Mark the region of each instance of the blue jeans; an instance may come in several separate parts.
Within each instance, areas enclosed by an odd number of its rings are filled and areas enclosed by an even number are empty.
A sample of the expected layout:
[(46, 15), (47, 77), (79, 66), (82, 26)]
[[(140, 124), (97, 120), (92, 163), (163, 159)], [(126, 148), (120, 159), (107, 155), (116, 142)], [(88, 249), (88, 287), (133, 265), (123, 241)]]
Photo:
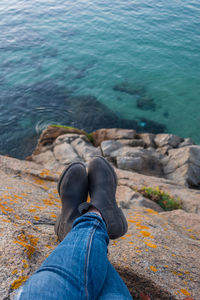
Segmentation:
[(44, 262), (40, 268), (30, 278), (19, 292), (18, 300), (55, 300), (92, 299), (109, 300), (113, 299), (118, 300), (130, 300), (132, 298), (125, 284), (108, 260), (107, 255), (107, 247), (109, 239), (104, 221), (96, 213), (87, 213), (76, 219), (71, 230), (64, 239)]

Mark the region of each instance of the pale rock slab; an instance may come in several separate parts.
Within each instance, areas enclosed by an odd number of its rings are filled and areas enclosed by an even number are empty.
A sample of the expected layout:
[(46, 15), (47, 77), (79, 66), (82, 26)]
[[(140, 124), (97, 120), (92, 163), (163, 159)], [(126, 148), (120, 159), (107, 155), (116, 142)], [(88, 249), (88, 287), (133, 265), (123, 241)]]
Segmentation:
[(194, 141), (190, 138), (185, 138), (183, 142), (180, 143), (178, 147), (180, 148), (183, 147), (190, 146), (191, 145), (195, 145)]
[(172, 148), (176, 148), (181, 142), (183, 139), (175, 135), (171, 134), (157, 134), (155, 138), (155, 143), (157, 147), (171, 146)]
[(94, 143), (95, 146), (99, 146), (101, 143), (102, 142), (106, 140), (110, 140), (127, 139), (134, 139), (136, 135), (136, 131), (131, 129), (120, 129), (112, 128), (110, 129), (100, 129), (92, 133), (92, 135)]
[(164, 158), (163, 161), (163, 169), (166, 177), (171, 180), (175, 180), (177, 183), (182, 184), (188, 186), (200, 186), (200, 146), (194, 145), (190, 146), (176, 149), (170, 149), (168, 157)]
[(53, 169), (54, 167), (58, 165), (58, 163), (52, 151), (49, 150), (45, 152), (41, 152), (40, 154), (36, 155), (32, 155), (32, 158), (35, 163), (43, 165), (46, 168)]
[(58, 136), (55, 141), (54, 144), (54, 146), (57, 145), (64, 143), (68, 143), (69, 144), (71, 143), (76, 139), (80, 137), (80, 135), (76, 134), (63, 134), (65, 135)]
[(150, 147), (155, 148), (155, 144), (154, 142), (156, 134), (155, 136), (155, 134), (147, 133), (140, 133), (142, 134), (138, 134), (139, 138), (141, 138), (144, 142), (146, 147), (148, 148)]
[(144, 149), (139, 147), (135, 147), (135, 148), (125, 146), (111, 153), (110, 156), (112, 159), (116, 159), (116, 164), (119, 169), (136, 171), (140, 173), (147, 174), (161, 174), (162, 172), (162, 168), (159, 159), (159, 154), (155, 151)]
[(77, 154), (74, 150), (72, 146), (70, 144), (66, 143), (61, 143), (63, 144), (57, 145), (54, 148), (54, 154), (57, 160), (62, 164), (69, 164), (74, 161), (80, 160), (79, 156)]
[(119, 140), (118, 140), (121, 144), (125, 146), (138, 147), (143, 147), (145, 146), (145, 142), (141, 139), (121, 139)]
[(116, 150), (117, 150), (123, 146), (120, 141), (121, 140), (107, 140), (102, 142), (100, 147), (102, 152), (103, 156), (108, 157), (112, 154), (111, 153), (115, 151)]
[(100, 155), (101, 155), (101, 153), (100, 149), (93, 146), (85, 136), (80, 136), (79, 138), (74, 140), (71, 144), (76, 151), (80, 157), (86, 161), (88, 161), (94, 157)]

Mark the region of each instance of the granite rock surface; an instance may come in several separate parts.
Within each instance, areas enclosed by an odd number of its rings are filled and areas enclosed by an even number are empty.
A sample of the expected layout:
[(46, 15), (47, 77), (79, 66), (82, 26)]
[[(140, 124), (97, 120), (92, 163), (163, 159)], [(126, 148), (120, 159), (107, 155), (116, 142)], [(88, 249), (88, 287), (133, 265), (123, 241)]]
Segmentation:
[[(58, 244), (58, 240), (54, 233), (54, 225), (61, 208), (60, 201), (56, 187), (59, 176), (64, 168), (74, 161), (82, 161), (87, 167), (90, 160), (97, 155), (102, 155), (112, 163), (118, 176), (117, 201), (126, 214), (129, 226), (126, 236), (110, 242), (109, 249), (109, 259), (125, 281), (134, 299), (167, 299), (200, 299), (200, 180), (200, 146), (194, 144), (191, 139), (183, 139), (170, 134), (137, 134), (135, 130), (117, 129), (101, 129), (89, 135), (85, 132), (78, 129), (50, 126), (43, 132), (33, 153), (25, 162), (10, 157), (0, 156), (0, 225), (1, 229), (0, 254), (0, 274), (1, 280), (0, 298), (4, 300), (13, 299), (18, 289), (33, 273)], [(158, 188), (175, 198), (180, 198), (182, 205), (182, 209), (166, 212), (155, 202), (144, 197), (139, 191), (143, 187)]]
[[(189, 297), (196, 300), (200, 299), (200, 286), (199, 282), (200, 274), (200, 191), (187, 188), (165, 179), (122, 170), (116, 168), (118, 179), (117, 200), (119, 205), (123, 208), (128, 220), (129, 230), (125, 236), (109, 243), (109, 259), (125, 281), (134, 299), (144, 299), (145, 294), (151, 299), (185, 299)], [(0, 296), (1, 300), (13, 299), (17, 291), (59, 243), (54, 233), (54, 225), (61, 208), (60, 202), (56, 187), (59, 176), (65, 166), (58, 161), (54, 165), (54, 169), (46, 169), (42, 163), (22, 161), (0, 155), (0, 216), (1, 238), (0, 251), (1, 285)], [(172, 195), (179, 195), (183, 203), (183, 209), (170, 212), (165, 212), (154, 202), (144, 197), (135, 190), (145, 185), (154, 187), (158, 186)], [(69, 137), (71, 142), (80, 138)], [(55, 140), (57, 146), (62, 141)], [(84, 161), (79, 155), (76, 151), (78, 157)]]

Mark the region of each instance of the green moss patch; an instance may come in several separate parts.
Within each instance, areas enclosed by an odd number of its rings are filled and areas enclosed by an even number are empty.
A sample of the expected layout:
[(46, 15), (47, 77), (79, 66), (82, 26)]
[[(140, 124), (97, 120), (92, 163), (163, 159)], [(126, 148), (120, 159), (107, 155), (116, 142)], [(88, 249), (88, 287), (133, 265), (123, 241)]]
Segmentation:
[(69, 126), (62, 125), (52, 124), (48, 126), (59, 128), (69, 129), (76, 130), (80, 130), (80, 129)]
[(159, 188), (159, 187), (154, 188), (150, 187), (145, 187), (145, 186), (138, 190), (137, 191), (145, 197), (155, 202), (161, 206), (165, 211), (169, 211), (177, 209), (181, 209), (182, 207), (181, 199), (178, 196), (177, 198), (173, 197)]
[(88, 133), (81, 129), (79, 129), (74, 127), (62, 125), (52, 124), (48, 126), (59, 128), (68, 129), (81, 132), (81, 134), (82, 134), (86, 135), (90, 142), (93, 143), (93, 140), (92, 133)]

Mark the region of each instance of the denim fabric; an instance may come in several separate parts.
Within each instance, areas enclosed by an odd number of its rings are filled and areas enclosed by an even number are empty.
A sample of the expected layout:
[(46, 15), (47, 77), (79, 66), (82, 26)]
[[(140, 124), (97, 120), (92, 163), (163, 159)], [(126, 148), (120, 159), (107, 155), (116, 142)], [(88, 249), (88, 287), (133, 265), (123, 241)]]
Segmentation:
[(72, 230), (44, 262), (40, 268), (33, 274), (20, 291), (17, 299), (22, 300), (59, 300), (74, 299), (78, 300), (113, 299), (117, 300), (124, 299), (132, 299), (132, 298), (126, 286), (116, 271), (109, 262), (107, 256), (107, 246), (109, 242), (105, 224), (101, 218), (96, 213), (87, 213), (75, 220)]

